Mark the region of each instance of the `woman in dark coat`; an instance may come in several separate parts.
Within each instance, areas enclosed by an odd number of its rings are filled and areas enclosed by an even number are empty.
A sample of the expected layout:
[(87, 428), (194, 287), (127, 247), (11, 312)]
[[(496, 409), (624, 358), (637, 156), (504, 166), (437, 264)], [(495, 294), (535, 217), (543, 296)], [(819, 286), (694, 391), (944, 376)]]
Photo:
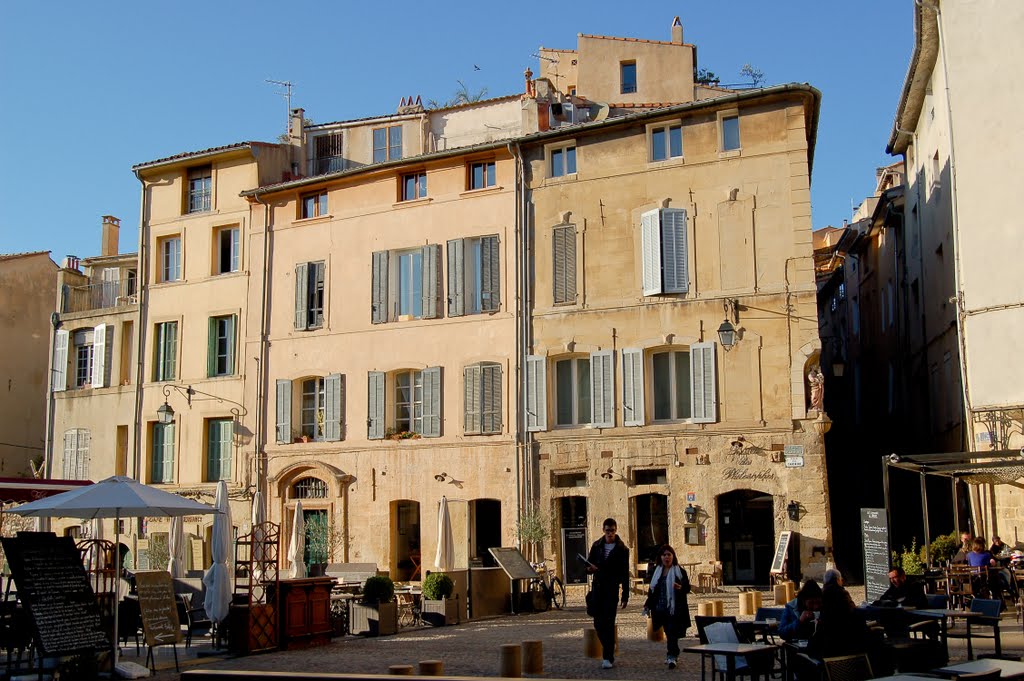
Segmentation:
[(594, 619), (594, 626), (602, 645), (603, 653), (602, 669), (611, 669), (614, 665), (615, 635), (615, 622), (619, 600), (619, 589), (621, 585), (621, 607), (625, 608), (628, 602), (630, 582), (629, 561), (629, 549), (617, 534), (617, 522), (609, 517), (603, 524), (603, 537), (593, 543), (588, 556), (587, 572), (593, 576), (591, 592), (588, 596), (588, 612)]
[(690, 585), (686, 571), (679, 565), (675, 551), (670, 545), (666, 544), (661, 547), (659, 554), (660, 559), (652, 575), (650, 587), (644, 609), (651, 616), (653, 628), (664, 628), (667, 644), (666, 664), (669, 669), (675, 669), (680, 650), (678, 642), (679, 638), (685, 635), (691, 621), (688, 609), (687, 595), (690, 591)]

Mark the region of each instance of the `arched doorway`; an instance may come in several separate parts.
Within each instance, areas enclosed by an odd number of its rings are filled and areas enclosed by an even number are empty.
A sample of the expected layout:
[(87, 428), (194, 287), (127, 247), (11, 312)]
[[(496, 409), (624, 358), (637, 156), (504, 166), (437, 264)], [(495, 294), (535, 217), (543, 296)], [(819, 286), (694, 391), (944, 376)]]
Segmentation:
[(669, 525), (667, 503), (669, 498), (663, 494), (652, 493), (639, 495), (633, 498), (632, 511), (634, 525), (635, 549), (635, 562), (640, 563), (647, 563), (655, 560), (659, 548), (668, 542), (669, 534)]
[(774, 527), (773, 499), (771, 495), (760, 491), (745, 489), (721, 494), (717, 500), (719, 558), (723, 566), (723, 579), (725, 584), (757, 585), (769, 583), (769, 572), (773, 555)]
[(404, 500), (391, 501), (391, 550), (390, 569), (392, 578), (398, 581), (410, 581), (422, 579), (422, 563), (420, 528), (420, 505), (418, 501)]

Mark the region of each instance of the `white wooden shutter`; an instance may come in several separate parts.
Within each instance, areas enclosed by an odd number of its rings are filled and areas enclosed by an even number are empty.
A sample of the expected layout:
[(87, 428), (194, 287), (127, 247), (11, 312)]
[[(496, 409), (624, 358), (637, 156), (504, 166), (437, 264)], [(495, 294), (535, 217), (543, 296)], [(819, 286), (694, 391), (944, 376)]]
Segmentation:
[(235, 359), (238, 331), (238, 315), (230, 315), (227, 319), (227, 371), (228, 375), (232, 375), (236, 374)]
[(554, 227), (552, 234), (553, 280), (553, 304), (575, 303), (576, 299), (576, 230), (575, 225)]
[(325, 407), (324, 440), (329, 441), (338, 441), (342, 440), (344, 413), (344, 376), (340, 374), (332, 374), (325, 377)]
[(500, 364), (494, 363), (482, 364), (481, 371), (481, 432), (485, 434), (491, 434), (502, 433), (502, 368)]
[(422, 437), (440, 437), (441, 433), (442, 399), (442, 367), (428, 367), (422, 371), (423, 397), (423, 416)]
[(644, 385), (643, 350), (634, 348), (622, 349), (623, 381), (623, 426), (644, 426)]
[(526, 391), (527, 401), (526, 426), (528, 431), (532, 432), (547, 431), (546, 380), (546, 358), (542, 356), (528, 356), (526, 363)]
[(110, 366), (112, 362), (113, 329), (111, 325), (102, 325), (95, 326), (93, 332), (93, 351), (90, 370), (91, 376), (91, 387), (96, 388), (109, 386), (110, 372)]
[(74, 429), (65, 432), (64, 437), (64, 442), (62, 476), (63, 479), (75, 479), (74, 462), (77, 452), (77, 437), (78, 431)]
[(692, 419), (693, 423), (712, 423), (717, 420), (716, 403), (716, 377), (715, 342), (694, 344), (690, 346)]
[(381, 372), (368, 372), (368, 408), (367, 415), (368, 439), (383, 439), (385, 432), (384, 420), (385, 410), (385, 374)]
[(673, 208), (661, 209), (662, 268), (663, 272), (663, 293), (684, 293), (688, 291), (688, 254), (687, 231), (687, 213), (685, 209)]
[(388, 310), (388, 289), (389, 279), (388, 275), (389, 259), (389, 251), (380, 251), (372, 253), (371, 310), (371, 320), (374, 325), (387, 322), (389, 317)]
[(276, 381), (276, 441), (279, 445), (291, 442), (291, 411), (292, 381), (284, 379), (280, 379)]
[(441, 314), (441, 306), (440, 302), (442, 265), (440, 244), (430, 244), (422, 247), (422, 316), (426, 319), (440, 318)]
[(309, 278), (308, 271), (309, 263), (300, 263), (295, 266), (295, 309), (294, 328), (297, 330), (304, 330), (308, 328), (308, 317), (309, 295), (308, 286)]
[(479, 434), (481, 430), (481, 402), (480, 395), (482, 370), (480, 365), (471, 365), (464, 368), (464, 434)]
[(661, 242), (659, 210), (654, 210), (641, 213), (642, 259), (642, 271), (643, 291), (644, 295), (654, 295), (662, 293), (662, 283)]
[(53, 391), (65, 391), (67, 387), (68, 353), (69, 337), (69, 332), (63, 329), (55, 330), (53, 357), (52, 376)]
[(173, 482), (174, 478), (175, 429), (175, 424), (171, 423), (163, 426), (163, 438), (162, 442), (163, 456), (163, 473), (162, 482), (167, 483)]
[(464, 316), (465, 312), (464, 249), (464, 239), (455, 239), (447, 241), (448, 272), (447, 270), (448, 295), (447, 299), (448, 305), (448, 317)]
[(615, 370), (614, 359), (614, 351), (608, 350), (595, 352), (590, 354), (591, 383), (592, 425), (596, 427), (610, 428), (615, 426), (614, 381)]
[(481, 237), (481, 271), (480, 275), (481, 287), (481, 312), (493, 312), (498, 310), (500, 306), (500, 259), (499, 240), (497, 235)]
[(78, 480), (89, 480), (89, 464), (91, 440), (91, 431), (87, 429), (78, 429), (77, 446), (77, 451), (76, 455), (77, 459), (76, 475)]

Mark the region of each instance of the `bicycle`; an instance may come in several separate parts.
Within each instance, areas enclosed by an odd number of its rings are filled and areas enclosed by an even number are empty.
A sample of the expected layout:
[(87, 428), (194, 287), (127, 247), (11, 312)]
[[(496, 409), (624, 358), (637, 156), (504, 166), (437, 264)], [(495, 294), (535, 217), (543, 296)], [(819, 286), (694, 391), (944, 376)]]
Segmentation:
[(538, 572), (538, 577), (531, 580), (528, 589), (542, 594), (546, 604), (545, 610), (549, 609), (553, 604), (556, 609), (561, 609), (565, 607), (566, 599), (565, 587), (561, 579), (548, 570), (545, 561), (530, 564)]

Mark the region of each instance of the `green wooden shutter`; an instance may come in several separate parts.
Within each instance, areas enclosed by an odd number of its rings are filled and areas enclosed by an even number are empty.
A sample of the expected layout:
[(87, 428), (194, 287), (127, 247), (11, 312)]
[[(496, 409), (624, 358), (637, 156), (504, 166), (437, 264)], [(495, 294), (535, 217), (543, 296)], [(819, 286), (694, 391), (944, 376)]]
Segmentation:
[(448, 288), (448, 309), (447, 313), (449, 317), (463, 316), (465, 312), (465, 285), (464, 262), (464, 239), (455, 239), (447, 241), (448, 270), (447, 274)]
[(66, 391), (67, 383), (68, 359), (69, 334), (68, 330), (60, 329), (55, 332), (54, 341), (52, 375), (53, 391)]
[(481, 310), (485, 312), (494, 312), (500, 308), (500, 261), (499, 240), (497, 235), (481, 237)]
[(338, 441), (342, 440), (344, 413), (344, 376), (340, 374), (332, 374), (325, 377), (325, 411), (324, 440), (329, 441)]
[(428, 367), (422, 371), (423, 393), (423, 433), (423, 437), (440, 437), (441, 433), (442, 405), (442, 367)]
[(217, 321), (215, 317), (210, 317), (208, 320), (208, 336), (207, 367), (207, 376), (212, 377), (216, 376), (216, 355), (217, 333)]
[(383, 439), (385, 434), (385, 372), (368, 372), (368, 409), (367, 413), (368, 439)]
[(501, 433), (502, 429), (502, 366), (496, 363), (486, 363), (481, 366), (481, 432), (487, 434)]
[(664, 293), (684, 293), (688, 291), (688, 254), (687, 231), (687, 213), (685, 209), (668, 208), (660, 210), (661, 224), (663, 287)]
[(471, 365), (464, 368), (464, 434), (479, 434), (481, 430), (481, 411), (480, 388), (481, 369), (480, 365)]
[(389, 255), (388, 251), (377, 251), (372, 254), (371, 309), (371, 320), (374, 325), (387, 322), (389, 318), (388, 307), (388, 292), (389, 278), (388, 271)]
[(644, 295), (656, 295), (662, 293), (661, 233), (660, 228), (660, 213), (658, 209), (641, 213), (642, 266), (642, 286)]
[(716, 405), (716, 373), (715, 342), (691, 344), (690, 349), (691, 375), (691, 398), (693, 418), (693, 423), (712, 423), (717, 420)]
[(623, 380), (623, 425), (628, 426), (644, 426), (644, 384), (643, 353), (642, 349), (628, 348), (622, 350)]
[(304, 330), (308, 328), (308, 317), (309, 295), (308, 285), (309, 281), (308, 269), (309, 263), (300, 263), (295, 266), (295, 307), (294, 328), (297, 330)]
[(440, 318), (441, 314), (440, 294), (442, 289), (441, 276), (442, 270), (441, 249), (439, 244), (430, 244), (422, 247), (422, 317), (426, 319)]
[(276, 441), (279, 445), (291, 442), (291, 415), (292, 381), (279, 378), (276, 382)]
[(613, 350), (592, 352), (590, 358), (592, 425), (596, 427), (610, 428), (615, 426), (614, 382), (615, 368)]
[(527, 407), (526, 422), (527, 430), (531, 432), (547, 431), (546, 378), (546, 358), (541, 356), (528, 356), (526, 370), (526, 385)]

